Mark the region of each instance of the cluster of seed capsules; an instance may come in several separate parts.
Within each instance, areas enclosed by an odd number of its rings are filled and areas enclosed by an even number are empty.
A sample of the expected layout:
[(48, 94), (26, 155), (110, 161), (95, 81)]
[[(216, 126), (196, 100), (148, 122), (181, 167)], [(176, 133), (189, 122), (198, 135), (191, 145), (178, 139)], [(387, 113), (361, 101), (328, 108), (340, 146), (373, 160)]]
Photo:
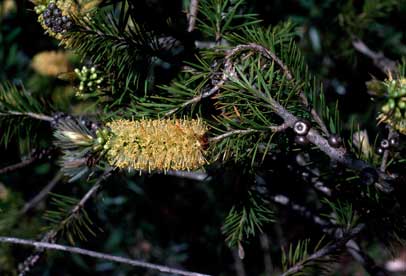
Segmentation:
[[(303, 145), (308, 143), (307, 135), (311, 129), (311, 125), (309, 121), (302, 119), (300, 119), (295, 122), (293, 129), (296, 135), (295, 138), (295, 143), (300, 144), (298, 145)], [(342, 144), (342, 138), (335, 134), (331, 134), (328, 139), (328, 142), (331, 147), (335, 148), (339, 148)]]
[(62, 14), (62, 10), (57, 6), (55, 2), (51, 2), (43, 12), (42, 15), (44, 20), (44, 24), (51, 30), (55, 33), (62, 33), (71, 29), (73, 25), (73, 24), (69, 17)]
[(393, 137), (389, 139), (385, 139), (381, 140), (381, 141), (378, 148), (376, 150), (378, 154), (382, 154), (386, 151), (384, 150), (395, 149), (398, 147), (399, 143), (399, 141), (397, 137)]
[[(307, 120), (301, 119), (296, 121), (293, 127), (293, 129), (296, 135), (295, 138), (295, 143), (300, 145), (304, 145), (308, 143), (307, 135), (311, 127), (311, 125)], [(393, 137), (389, 139), (382, 139), (377, 150), (377, 154), (383, 154), (385, 150), (394, 149), (398, 147), (399, 141), (397, 137)], [(331, 134), (328, 139), (328, 143), (331, 147), (335, 148), (339, 148), (342, 144), (342, 138), (335, 134)]]

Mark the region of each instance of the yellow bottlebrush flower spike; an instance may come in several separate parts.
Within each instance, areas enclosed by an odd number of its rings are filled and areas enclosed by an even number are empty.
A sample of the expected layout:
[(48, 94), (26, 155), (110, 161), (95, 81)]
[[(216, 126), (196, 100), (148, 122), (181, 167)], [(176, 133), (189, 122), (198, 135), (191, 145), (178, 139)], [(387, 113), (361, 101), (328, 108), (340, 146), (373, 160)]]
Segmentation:
[(137, 121), (123, 120), (112, 121), (106, 125), (110, 128), (111, 133), (109, 138), (105, 145), (108, 162), (113, 166), (120, 168), (125, 168), (143, 171), (144, 170), (151, 171), (156, 170), (160, 171), (175, 170), (191, 170), (200, 168), (207, 162), (204, 156), (204, 136), (207, 130), (201, 120), (186, 120), (176, 119), (154, 120), (145, 119)]
[(44, 51), (39, 53), (34, 56), (31, 65), (33, 69), (37, 72), (42, 75), (51, 76), (56, 76), (62, 73), (69, 72), (70, 67), (67, 55), (65, 52), (48, 51)]

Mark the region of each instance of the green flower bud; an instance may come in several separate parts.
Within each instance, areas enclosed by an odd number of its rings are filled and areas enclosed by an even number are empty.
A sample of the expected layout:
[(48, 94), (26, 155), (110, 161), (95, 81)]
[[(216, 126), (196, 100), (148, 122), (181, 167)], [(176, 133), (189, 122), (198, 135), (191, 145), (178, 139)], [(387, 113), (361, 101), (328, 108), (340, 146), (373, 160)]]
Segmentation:
[(393, 110), (395, 108), (396, 104), (394, 99), (389, 99), (388, 104), (390, 109)]
[(406, 102), (404, 101), (399, 101), (398, 103), (398, 107), (401, 109), (406, 109)]
[(98, 139), (96, 140), (98, 144), (103, 144), (104, 142), (104, 141), (103, 137), (100, 136), (96, 138)]
[(397, 119), (401, 119), (403, 117), (401, 112), (399, 108), (396, 108), (394, 115), (395, 118)]
[(385, 104), (381, 109), (383, 113), (389, 113), (391, 109), (390, 108), (388, 104)]

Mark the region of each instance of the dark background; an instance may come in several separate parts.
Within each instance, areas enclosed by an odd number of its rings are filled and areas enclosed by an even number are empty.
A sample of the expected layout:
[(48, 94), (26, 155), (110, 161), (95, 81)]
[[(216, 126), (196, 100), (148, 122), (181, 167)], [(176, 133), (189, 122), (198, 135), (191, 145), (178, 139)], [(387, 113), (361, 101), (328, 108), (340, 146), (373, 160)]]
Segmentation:
[[(78, 241), (76, 245), (98, 251), (131, 257), (214, 275), (236, 275), (234, 266), (238, 262), (224, 241), (221, 229), (226, 214), (252, 179), (244, 178), (244, 169), (233, 164), (220, 170), (210, 167), (211, 180), (202, 182), (192, 181), (164, 175), (141, 176), (121, 174), (107, 181), (95, 204), (89, 204), (87, 209), (93, 221), (96, 236), (89, 235), (87, 241)], [(348, 132), (352, 119), (360, 123), (360, 128), (376, 132), (382, 131), (375, 124), (376, 108), (367, 92), (365, 82), (374, 77), (381, 79), (386, 78), (373, 64), (370, 59), (355, 51), (351, 44), (351, 34), (359, 37), (374, 50), (381, 51), (389, 58), (399, 61), (406, 53), (405, 35), (406, 17), (406, 3), (400, 0), (379, 16), (373, 16), (368, 22), (358, 21), (365, 2), (360, 0), (288, 1), (247, 1), (246, 11), (258, 13), (264, 26), (273, 25), (285, 20), (291, 20), (297, 24), (301, 32), (299, 42), (310, 68), (323, 82), (327, 99), (332, 102), (338, 101), (344, 128)], [(45, 97), (51, 97), (65, 86), (65, 82), (36, 75), (30, 67), (30, 60), (38, 52), (59, 48), (57, 42), (44, 34), (36, 19), (32, 4), (27, 1), (18, 0), (14, 11), (0, 17), (0, 82), (7, 80), (33, 89), (34, 93), (43, 93)], [(154, 272), (63, 253), (49, 252), (32, 271), (34, 275), (160, 275)], [(58, 156), (50, 154), (50, 160), (42, 159), (16, 172), (0, 175), (0, 182), (13, 196), (13, 203), (3, 203), (3, 209), (18, 209), (52, 179), (58, 169), (55, 161)], [(307, 221), (281, 208), (278, 212), (279, 221), (263, 229), (270, 241), (270, 250), (275, 271), (280, 270), (280, 248), (293, 241), (304, 238), (319, 239), (321, 232)], [(179, 20), (180, 27), (185, 23), (183, 9), (185, 2), (170, 0), (139, 0), (139, 20), (149, 22), (159, 27), (159, 18), (172, 17)], [(15, 235), (35, 239), (40, 237), (47, 222), (42, 217), (45, 210), (50, 208), (47, 201), (28, 214), (0, 229), (0, 235)], [(302, 201), (300, 188), (301, 178), (291, 172), (284, 163), (268, 161), (275, 173), (271, 179), (274, 190), (282, 185), (292, 191), (293, 196)], [(261, 275), (264, 271), (263, 250), (258, 238), (253, 238), (244, 245), (246, 256), (243, 262), (248, 275)], [(17, 140), (0, 149), (0, 163), (2, 167), (19, 162), (27, 152), (27, 148), (34, 149), (37, 145), (21, 147)], [(3, 249), (1, 260), (5, 276), (32, 251), (22, 246)], [(84, 182), (59, 183), (53, 192), (78, 197), (84, 194), (90, 186)], [(363, 270), (344, 257), (340, 266), (335, 267), (336, 275), (363, 275)], [(52, 130), (45, 124), (39, 124), (37, 130), (38, 136), (49, 136)], [(371, 243), (367, 249), (372, 256), (379, 256), (378, 245)], [(40, 148), (49, 147), (47, 140), (39, 138)], [(345, 22), (358, 22), (355, 27)]]

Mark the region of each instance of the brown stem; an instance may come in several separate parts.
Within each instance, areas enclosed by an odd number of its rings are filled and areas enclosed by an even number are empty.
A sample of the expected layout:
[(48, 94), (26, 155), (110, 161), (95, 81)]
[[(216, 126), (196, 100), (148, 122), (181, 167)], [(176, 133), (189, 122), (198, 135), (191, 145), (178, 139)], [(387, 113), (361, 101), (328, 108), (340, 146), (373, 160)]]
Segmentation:
[(198, 12), (199, 0), (191, 0), (190, 5), (190, 7), (188, 17), (189, 23), (188, 28), (188, 32), (192, 32), (195, 28), (197, 14)]
[(264, 268), (265, 266), (264, 272), (265, 274), (263, 275), (272, 275), (273, 269), (274, 271), (273, 267), (272, 260), (270, 252), (270, 243), (267, 234), (263, 233), (260, 236), (260, 241), (261, 247), (263, 251), (264, 259)]
[(235, 248), (233, 249), (232, 250), (232, 254), (234, 261), (234, 265), (235, 271), (237, 276), (246, 276), (245, 268), (242, 260), (240, 255), (238, 251), (239, 250)]
[(169, 116), (173, 114), (179, 110), (190, 105), (198, 102), (205, 98), (209, 97), (216, 93), (221, 87), (224, 83), (224, 80), (218, 82), (213, 88), (208, 91), (197, 96), (185, 102), (179, 107), (177, 107), (169, 111), (165, 114), (165, 116)]
[(27, 116), (36, 119), (51, 122), (53, 119), (53, 117), (47, 115), (35, 113), (33, 112), (24, 112), (10, 111), (6, 113), (0, 113), (0, 116), (7, 116), (11, 115), (20, 116)]
[[(238, 134), (247, 134), (257, 132), (261, 131), (260, 130), (252, 129), (242, 129), (240, 130), (231, 130), (220, 135), (214, 137), (208, 138), (209, 142), (216, 142), (228, 137), (231, 136)], [(286, 124), (284, 123), (278, 126), (271, 126), (266, 129), (273, 131), (271, 132), (279, 132), (285, 130), (290, 127)]]
[[(282, 60), (277, 57), (275, 53), (264, 47), (260, 45), (253, 43), (243, 45), (239, 45), (234, 48), (228, 53), (227, 57), (229, 58), (239, 52), (246, 50), (251, 50), (259, 53), (271, 60), (272, 60), (282, 69), (288, 80), (293, 80), (293, 75), (287, 66), (283, 62)], [(324, 134), (328, 136), (329, 132), (324, 122), (314, 108), (311, 108), (310, 112), (312, 116), (315, 121), (319, 126)], [(308, 108), (310, 106), (307, 98), (303, 91), (300, 90), (299, 97), (303, 105)]]
[(37, 160), (37, 157), (32, 157), (28, 159), (27, 159), (15, 164), (5, 167), (0, 169), (0, 174), (2, 174), (14, 171), (27, 166), (31, 164), (32, 163)]
[[(60, 224), (56, 229), (53, 229), (47, 232), (41, 240), (41, 242), (49, 243), (53, 243), (56, 239), (59, 232), (70, 220), (75, 218), (75, 216), (80, 209), (84, 207), (85, 203), (99, 190), (101, 186), (101, 182), (108, 178), (112, 172), (111, 168), (104, 172), (104, 173), (96, 182), (92, 187), (72, 209), (64, 220)], [(44, 248), (38, 248), (35, 252), (25, 259), (23, 263), (19, 267), (19, 275), (24, 276), (28, 272), (29, 272), (32, 267), (35, 266), (44, 251)]]
[(317, 260), (327, 256), (342, 248), (346, 243), (360, 233), (364, 226), (365, 225), (359, 225), (349, 231), (345, 236), (340, 239), (321, 248), (321, 249), (310, 255), (305, 259), (294, 265), (286, 271), (279, 276), (284, 276), (291, 275), (300, 271), (304, 269), (305, 265), (313, 261), (317, 261)]
[(353, 38), (352, 44), (355, 49), (363, 54), (368, 57), (372, 59), (376, 67), (377, 67), (385, 74), (393, 74), (397, 72), (397, 68), (395, 62), (387, 58), (380, 52), (376, 52), (370, 49), (363, 41), (358, 38), (354, 37), (356, 38)]
[(37, 195), (24, 205), (24, 206), (21, 211), (21, 215), (26, 213), (44, 199), (55, 186), (62, 178), (63, 177), (63, 173), (62, 172), (58, 172), (52, 180), (40, 191)]
[[(352, 158), (343, 147), (339, 148), (334, 148), (329, 145), (328, 140), (321, 135), (316, 129), (312, 128), (309, 132), (306, 137), (310, 142), (318, 147), (318, 148), (332, 159), (354, 170), (361, 170), (372, 167), (371, 165), (362, 160)], [(270, 58), (276, 62), (282, 69), (285, 73), (288, 79), (293, 77), (290, 71), (276, 55), (264, 47), (263, 46), (251, 43), (246, 45), (239, 45), (229, 51), (226, 57), (227, 63), (231, 62), (231, 57), (243, 50), (250, 49), (259, 52), (265, 56)], [(256, 92), (257, 96), (267, 102), (276, 114), (283, 119), (285, 125), (292, 128), (298, 118), (288, 111), (274, 99), (259, 91), (254, 87), (250, 88)], [(322, 131), (326, 132), (327, 130), (319, 117), (315, 116), (316, 123), (318, 121)], [(246, 133), (254, 131), (252, 130), (239, 130), (241, 131), (236, 131), (229, 134), (223, 134), (226, 136), (232, 135), (236, 133)], [(380, 178), (387, 179), (386, 175), (375, 169)], [(301, 93), (304, 105), (308, 104), (305, 95)], [(314, 110), (313, 115), (317, 114)], [(229, 69), (233, 67), (229, 65)], [(220, 138), (212, 138), (216, 140)]]
[(167, 175), (188, 179), (196, 181), (204, 181), (210, 179), (210, 177), (207, 173), (203, 172), (195, 171), (185, 171), (171, 170), (166, 172)]
[[(297, 204), (293, 202), (287, 197), (283, 195), (276, 195), (271, 197), (272, 200), (277, 203), (288, 207), (302, 216), (306, 218), (311, 220), (320, 227), (323, 232), (338, 238), (342, 236), (342, 230), (339, 226), (335, 224), (333, 225), (327, 221), (315, 215), (305, 207)], [(383, 268), (378, 266), (371, 257), (370, 257), (365, 253), (361, 251), (355, 240), (351, 239), (345, 244), (347, 250), (353, 257), (357, 262), (359, 262), (370, 275), (381, 276), (385, 276), (389, 273)]]
[(124, 257), (111, 255), (89, 250), (76, 247), (62, 245), (58, 244), (43, 242), (39, 242), (32, 240), (22, 239), (11, 237), (0, 237), (0, 242), (5, 243), (18, 244), (32, 246), (38, 248), (44, 249), (61, 251), (88, 256), (104, 260), (115, 262), (122, 263), (133, 266), (140, 267), (148, 269), (155, 270), (165, 273), (181, 275), (188, 276), (208, 276), (210, 275), (186, 271), (168, 267), (166, 266), (154, 264), (138, 260), (129, 259)]

